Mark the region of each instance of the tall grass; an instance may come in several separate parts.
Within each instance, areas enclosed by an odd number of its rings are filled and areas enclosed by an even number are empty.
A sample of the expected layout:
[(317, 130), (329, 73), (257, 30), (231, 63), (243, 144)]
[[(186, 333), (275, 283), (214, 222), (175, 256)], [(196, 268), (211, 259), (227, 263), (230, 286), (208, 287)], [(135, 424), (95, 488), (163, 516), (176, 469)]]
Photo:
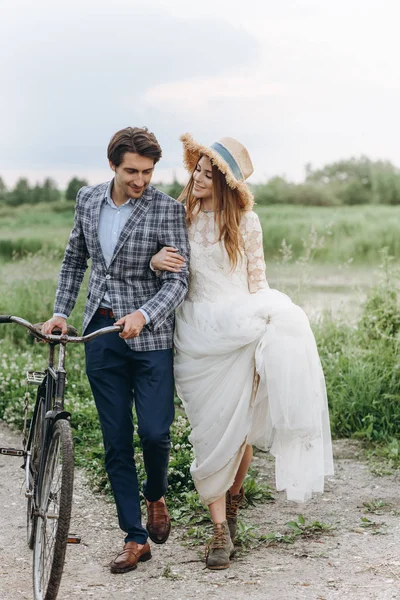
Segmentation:
[[(344, 321), (335, 321), (328, 316), (313, 325), (326, 377), (333, 435), (341, 437), (355, 436), (380, 441), (400, 435), (400, 314), (397, 289), (398, 275), (387, 268), (388, 262), (385, 258), (382, 279), (371, 290), (357, 322), (352, 325)], [(44, 320), (51, 317), (59, 264), (55, 261), (49, 261), (43, 256), (34, 256), (5, 266), (14, 269), (13, 278), (3, 280), (0, 290), (0, 312), (24, 317), (33, 322)], [(2, 325), (0, 329), (0, 339), (9, 352), (19, 356), (32, 346), (24, 330), (16, 326)], [(84, 285), (70, 322), (79, 328), (85, 300)], [(76, 355), (82, 371), (83, 359), (79, 351)], [(86, 398), (89, 392), (87, 386), (81, 390)], [(85, 376), (80, 373), (80, 381)]]
[(9, 260), (15, 256), (23, 256), (40, 251), (47, 254), (57, 250), (58, 257), (61, 257), (73, 223), (73, 206), (63, 201), (54, 205), (40, 204), (33, 207), (25, 205), (13, 208), (6, 206), (0, 206), (0, 259)]
[[(314, 326), (326, 377), (331, 412), (332, 430), (336, 436), (361, 436), (375, 441), (400, 435), (400, 353), (399, 346), (400, 316), (397, 293), (398, 275), (392, 268), (386, 254), (383, 261), (382, 279), (377, 287), (372, 289), (356, 325), (334, 321), (327, 317)], [(399, 232), (400, 208), (381, 206), (334, 208), (292, 207), (257, 207), (263, 226), (267, 258), (282, 249), (282, 237), (292, 247), (290, 252), (294, 255), (308, 256), (314, 242), (310, 237), (310, 228), (312, 223), (320, 234), (325, 232), (324, 245), (316, 235), (315, 242), (319, 248), (313, 260), (345, 261), (352, 257), (382, 260), (381, 245), (388, 241), (389, 252), (400, 258), (400, 239)], [(54, 298), (61, 258), (60, 249), (56, 248), (5, 262), (1, 265), (0, 313), (14, 314), (35, 322), (46, 320), (52, 314)], [(65, 228), (72, 216), (66, 212), (47, 214), (44, 224), (40, 220), (40, 211), (27, 214), (17, 211), (0, 222), (0, 242), (11, 226), (6, 219), (13, 219), (22, 226), (33, 220), (36, 224), (31, 234), (40, 237), (45, 229)], [(14, 326), (0, 326), (0, 339), (16, 352), (23, 352), (28, 343), (24, 331)], [(79, 328), (85, 300), (86, 278), (70, 322)], [(308, 265), (300, 262), (298, 268), (300, 280)]]
[(377, 263), (380, 259), (380, 252), (384, 246), (388, 248), (389, 254), (400, 260), (400, 207), (377, 206), (337, 207), (261, 206), (256, 206), (255, 210), (259, 215), (264, 234), (264, 249), (267, 260), (276, 257), (284, 239), (291, 248), (295, 259), (303, 253), (304, 240), (309, 236), (310, 230), (313, 226), (320, 236), (324, 237), (324, 244), (314, 259), (320, 262), (342, 263), (351, 259), (356, 263), (373, 262)]
[[(33, 323), (43, 322), (52, 316), (59, 271), (61, 263), (61, 256), (58, 251), (41, 251), (35, 254), (29, 254), (21, 258), (14, 257), (12, 261), (6, 262), (1, 265), (2, 282), (0, 288), (0, 313), (22, 317)], [(23, 328), (15, 326), (0, 326), (0, 339), (6, 339), (23, 348), (26, 344), (27, 334)], [(87, 288), (88, 273), (87, 273), (77, 300), (76, 307), (69, 320), (70, 324), (80, 329)]]
[[(279, 256), (283, 238), (291, 249), (294, 260), (303, 253), (304, 240), (308, 237), (312, 226), (325, 243), (314, 259), (321, 263), (342, 263), (351, 259), (356, 263), (379, 262), (379, 251), (385, 246), (396, 259), (400, 259), (400, 207), (370, 205), (366, 206), (315, 207), (307, 206), (260, 206), (256, 205), (255, 210), (259, 214), (264, 233), (264, 248), (266, 258), (269, 262)], [(58, 203), (54, 205), (39, 205), (32, 207), (0, 208), (0, 260), (9, 260), (13, 255), (21, 256), (41, 250), (45, 253), (56, 251), (60, 260), (73, 222), (73, 209), (69, 203)]]
[(400, 312), (398, 292), (398, 271), (390, 269), (387, 254), (384, 253), (380, 280), (370, 291), (358, 322), (353, 326), (340, 322), (334, 322), (328, 318), (321, 322), (315, 329), (317, 340), (326, 378), (332, 428), (333, 434), (340, 437), (349, 437), (353, 436), (373, 441), (387, 441), (400, 436)]

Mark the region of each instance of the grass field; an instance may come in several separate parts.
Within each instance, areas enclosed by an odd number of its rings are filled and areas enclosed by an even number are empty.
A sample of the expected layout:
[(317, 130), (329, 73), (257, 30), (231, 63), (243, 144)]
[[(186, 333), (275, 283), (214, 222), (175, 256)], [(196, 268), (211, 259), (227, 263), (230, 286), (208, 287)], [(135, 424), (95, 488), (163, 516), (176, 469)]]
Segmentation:
[[(311, 317), (327, 382), (332, 430), (335, 436), (357, 436), (374, 443), (383, 442), (381, 453), (396, 464), (400, 461), (400, 378), (400, 314), (397, 295), (398, 276), (379, 268), (380, 261), (387, 265), (382, 250), (386, 245), (397, 260), (390, 263), (395, 266), (400, 259), (399, 234), (400, 209), (381, 206), (334, 208), (270, 206), (257, 208), (263, 227), (268, 280), (271, 286), (289, 294)], [(11, 209), (0, 208), (0, 313), (22, 316), (32, 322), (43, 321), (51, 316), (62, 255), (73, 220), (73, 207), (61, 203), (50, 210), (48, 205)], [(72, 369), (69, 373), (68, 399), (73, 409), (77, 462), (88, 469), (98, 488), (107, 486), (104, 473), (98, 421), (84, 370), (83, 347), (73, 350)], [(33, 345), (23, 330), (15, 326), (0, 326), (0, 417), (10, 424), (21, 425), (22, 373), (30, 364), (39, 369), (44, 349)], [(192, 485), (188, 475), (191, 455), (188, 443), (184, 451), (173, 452), (172, 475), (175, 498), (186, 505), (191, 497)], [(85, 297), (86, 279), (69, 323), (80, 328)], [(183, 416), (173, 431), (176, 440), (186, 439), (188, 431)]]
[[(273, 206), (255, 207), (262, 221), (268, 281), (270, 286), (284, 291), (305, 308), (309, 315), (314, 319), (327, 310), (336, 315), (345, 314), (352, 319), (358, 314), (361, 302), (376, 279), (375, 271), (380, 261), (380, 252), (384, 246), (400, 261), (400, 208), (383, 206), (333, 207)], [(0, 207), (0, 260), (3, 282), (0, 291), (0, 309), (6, 313), (17, 305), (21, 296), (25, 298), (25, 316), (43, 320), (51, 313), (58, 274), (64, 249), (73, 221), (73, 206), (64, 202), (51, 206), (44, 204), (31, 207)], [(72, 318), (75, 324), (79, 324), (80, 305), (86, 295), (83, 288), (77, 309)]]
[(55, 205), (39, 204), (33, 207), (23, 205), (15, 208), (0, 206), (0, 259), (9, 260), (15, 255), (24, 255), (44, 250), (52, 255), (57, 254), (60, 258), (73, 223), (73, 206), (67, 203), (60, 203)]
[(387, 247), (391, 255), (400, 260), (400, 207), (376, 206), (340, 207), (268, 206), (256, 207), (262, 223), (264, 234), (264, 248), (267, 259), (277, 255), (283, 239), (291, 246), (295, 259), (302, 255), (304, 245), (311, 242), (310, 233), (314, 228), (317, 235), (311, 235), (314, 240), (324, 238), (323, 247), (315, 250), (315, 258), (318, 262), (342, 264), (350, 260), (361, 265), (367, 263), (378, 263), (381, 249)]
[[(282, 240), (286, 240), (287, 247), (291, 246), (292, 258), (295, 260), (304, 255), (304, 246), (311, 249), (313, 260), (320, 263), (341, 264), (351, 261), (359, 265), (378, 263), (381, 249), (387, 246), (390, 254), (400, 261), (400, 207), (379, 206), (333, 207), (273, 206), (256, 206), (264, 230), (264, 247), (267, 263), (281, 257)], [(9, 260), (14, 253), (22, 254), (43, 249), (61, 255), (73, 222), (73, 206), (65, 202), (52, 205), (44, 204), (31, 207), (21, 206), (17, 208), (0, 207), (0, 258)]]

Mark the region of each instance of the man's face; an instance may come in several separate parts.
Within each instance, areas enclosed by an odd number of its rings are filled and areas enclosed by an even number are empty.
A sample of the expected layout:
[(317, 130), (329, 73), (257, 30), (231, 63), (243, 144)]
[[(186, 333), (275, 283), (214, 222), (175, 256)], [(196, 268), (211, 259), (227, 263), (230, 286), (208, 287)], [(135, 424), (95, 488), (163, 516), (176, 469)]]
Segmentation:
[(115, 179), (114, 184), (129, 198), (135, 199), (140, 198), (150, 183), (154, 168), (154, 162), (152, 158), (142, 156), (136, 153), (126, 152), (123, 157), (121, 164), (117, 167), (110, 162), (110, 166), (115, 173)]

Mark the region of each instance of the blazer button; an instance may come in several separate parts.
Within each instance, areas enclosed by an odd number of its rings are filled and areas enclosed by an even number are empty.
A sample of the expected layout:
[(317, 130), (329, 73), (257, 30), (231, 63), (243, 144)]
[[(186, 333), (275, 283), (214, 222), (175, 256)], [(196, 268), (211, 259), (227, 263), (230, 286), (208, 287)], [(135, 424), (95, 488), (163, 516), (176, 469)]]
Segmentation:
[(111, 275), (109, 274), (107, 274), (105, 278), (107, 280), (111, 279)]

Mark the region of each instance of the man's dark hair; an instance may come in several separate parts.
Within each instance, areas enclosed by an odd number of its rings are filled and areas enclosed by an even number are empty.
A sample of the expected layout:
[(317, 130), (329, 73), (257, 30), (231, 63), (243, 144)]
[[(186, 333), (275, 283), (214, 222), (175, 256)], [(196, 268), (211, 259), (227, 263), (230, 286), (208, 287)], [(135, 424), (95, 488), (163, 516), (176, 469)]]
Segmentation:
[(161, 147), (153, 133), (149, 132), (146, 127), (140, 128), (127, 127), (115, 133), (111, 139), (107, 151), (107, 156), (113, 165), (118, 166), (122, 163), (125, 152), (135, 153), (153, 159), (155, 165), (160, 160), (162, 153)]

